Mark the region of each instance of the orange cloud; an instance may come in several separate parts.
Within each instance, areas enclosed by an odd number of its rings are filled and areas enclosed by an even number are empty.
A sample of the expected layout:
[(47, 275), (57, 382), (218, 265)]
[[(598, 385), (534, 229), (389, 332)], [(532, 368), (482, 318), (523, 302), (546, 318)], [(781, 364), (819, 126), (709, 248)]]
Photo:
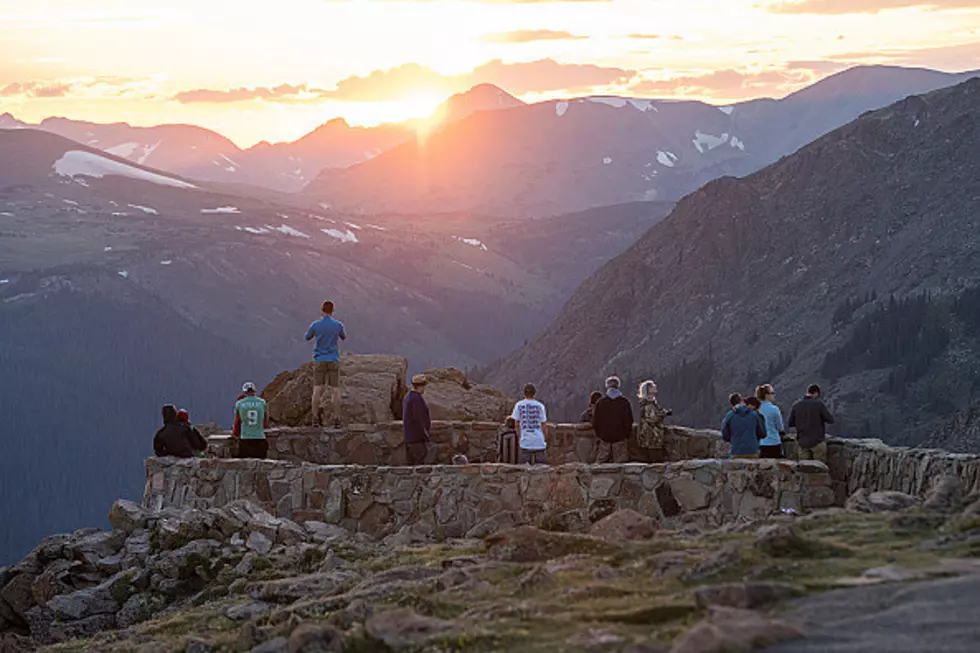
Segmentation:
[(9, 84), (0, 90), (0, 96), (5, 97), (10, 97), (21, 96), (31, 98), (55, 98), (67, 96), (73, 88), (71, 84), (59, 82), (28, 82), (24, 83), (13, 83)]
[(782, 67), (748, 71), (729, 69), (715, 71), (694, 75), (686, 75), (657, 80), (644, 79), (631, 85), (628, 90), (639, 95), (651, 95), (712, 97), (725, 99), (785, 95), (828, 74), (847, 68), (848, 64), (841, 62), (809, 61), (792, 61)]
[(588, 90), (595, 87), (626, 83), (635, 76), (635, 71), (616, 67), (605, 67), (592, 64), (576, 64), (560, 63), (551, 59), (543, 59), (538, 61), (518, 63), (505, 63), (500, 60), (493, 60), (461, 75), (447, 76), (414, 62), (385, 70), (376, 70), (365, 76), (351, 76), (337, 82), (335, 89), (327, 90), (285, 84), (272, 88), (198, 89), (180, 92), (173, 98), (182, 103), (222, 103), (258, 100), (273, 102), (290, 102), (299, 98), (330, 99), (349, 102), (380, 102), (400, 99), (422, 91), (446, 94), (462, 91), (481, 83), (491, 83), (517, 95), (535, 92), (566, 91), (571, 93)]
[(503, 32), (485, 35), (484, 40), (489, 42), (504, 43), (523, 43), (539, 41), (560, 40), (583, 40), (590, 37), (574, 34), (567, 31), (543, 30), (516, 30), (514, 31)]
[(181, 92), (175, 95), (174, 99), (184, 104), (199, 103), (221, 103), (245, 101), (258, 99), (273, 100), (293, 98), (309, 92), (318, 94), (324, 91), (310, 91), (305, 84), (295, 86), (287, 84), (282, 84), (273, 88), (263, 87), (227, 89), (229, 90), (199, 89)]
[(782, 2), (769, 6), (769, 11), (776, 13), (799, 14), (843, 14), (878, 13), (884, 10), (914, 7), (921, 7), (931, 9), (945, 9), (980, 8), (980, 0), (801, 0), (794, 2)]

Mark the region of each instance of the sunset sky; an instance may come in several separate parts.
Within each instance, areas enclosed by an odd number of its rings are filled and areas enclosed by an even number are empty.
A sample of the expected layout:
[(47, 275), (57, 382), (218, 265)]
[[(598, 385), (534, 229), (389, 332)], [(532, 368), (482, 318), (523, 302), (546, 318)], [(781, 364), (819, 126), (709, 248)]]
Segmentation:
[(359, 125), (426, 115), (447, 96), (482, 82), (492, 82), (527, 101), (595, 93), (694, 98), (720, 103), (761, 96), (781, 96), (850, 65), (873, 63), (923, 66), (950, 71), (980, 69), (980, 0), (398, 0), (0, 0), (0, 110), (32, 123), (52, 114), (96, 121), (124, 121), (142, 125), (175, 122), (196, 123), (222, 132), (241, 145), (295, 139), (334, 116)]

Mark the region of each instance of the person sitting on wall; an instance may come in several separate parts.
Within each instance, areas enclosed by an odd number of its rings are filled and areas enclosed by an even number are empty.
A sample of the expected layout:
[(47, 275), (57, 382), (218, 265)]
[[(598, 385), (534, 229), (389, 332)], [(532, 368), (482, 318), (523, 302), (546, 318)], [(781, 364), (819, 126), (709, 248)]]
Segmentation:
[(806, 396), (792, 406), (788, 421), (788, 426), (796, 429), (798, 442), (800, 449), (800, 459), (807, 460), (817, 460), (827, 464), (827, 449), (825, 429), (826, 424), (834, 424), (834, 418), (821, 399), (821, 390), (819, 385), (813, 384), (808, 387)]
[(633, 412), (629, 401), (620, 391), (620, 378), (611, 375), (606, 381), (606, 395), (596, 403), (592, 422), (598, 442), (597, 463), (623, 463), (628, 461), (628, 441), (633, 429)]
[(155, 434), (153, 443), (155, 455), (159, 457), (166, 457), (191, 458), (206, 450), (207, 443), (196, 429), (191, 429), (189, 424), (178, 421), (178, 411), (172, 404), (162, 406), (162, 414), (164, 426)]
[(535, 399), (536, 393), (536, 387), (530, 383), (523, 386), (524, 399), (516, 403), (511, 416), (517, 425), (519, 440), (519, 464), (547, 464), (547, 458), (544, 428), (547, 421), (547, 416), (544, 404)]
[(431, 440), (431, 421), (429, 409), (423, 397), (428, 381), (426, 376), (421, 374), (413, 376), (411, 390), (405, 397), (403, 401), (403, 424), (407, 464), (414, 466), (425, 464), (428, 448), (428, 444)]
[(652, 380), (641, 382), (638, 392), (640, 415), (639, 426), (637, 436), (637, 444), (644, 449), (646, 462), (657, 463), (667, 462), (668, 458), (666, 439), (666, 430), (664, 421), (667, 416), (671, 415), (672, 411), (664, 409), (657, 402), (658, 387)]
[[(730, 459), (757, 459), (759, 455), (759, 441), (766, 437), (766, 432), (763, 419), (759, 413), (743, 401), (742, 396), (738, 393), (734, 393), (729, 397), (732, 408), (725, 417), (721, 428), (723, 440), (731, 444)], [(758, 402), (753, 396), (748, 399)]]
[[(176, 416), (177, 422), (184, 424), (191, 430), (192, 438), (197, 442), (206, 442), (206, 440), (201, 436), (200, 431), (191, 424), (189, 416), (189, 412), (185, 409), (179, 409)], [(204, 457), (206, 446), (205, 449), (198, 450), (195, 454), (199, 457)]]
[(268, 453), (268, 443), (264, 430), (270, 427), (266, 401), (256, 395), (256, 386), (250, 382), (246, 382), (243, 386), (242, 391), (245, 396), (236, 403), (236, 416), (233, 428), (233, 435), (237, 441), (237, 458), (265, 459)]

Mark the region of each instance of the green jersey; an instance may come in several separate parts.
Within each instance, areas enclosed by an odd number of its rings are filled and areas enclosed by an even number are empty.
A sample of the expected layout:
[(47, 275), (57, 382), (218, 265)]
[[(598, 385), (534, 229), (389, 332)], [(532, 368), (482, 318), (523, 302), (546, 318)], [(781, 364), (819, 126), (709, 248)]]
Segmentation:
[(236, 413), (241, 422), (240, 438), (244, 439), (265, 439), (264, 426), (267, 407), (265, 400), (256, 396), (247, 396), (236, 403)]

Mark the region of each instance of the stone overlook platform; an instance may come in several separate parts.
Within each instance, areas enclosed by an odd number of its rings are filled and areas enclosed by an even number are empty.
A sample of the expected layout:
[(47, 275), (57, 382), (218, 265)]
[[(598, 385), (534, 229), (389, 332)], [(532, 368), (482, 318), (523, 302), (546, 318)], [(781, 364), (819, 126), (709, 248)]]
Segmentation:
[(519, 524), (531, 524), (551, 529), (583, 532), (595, 521), (619, 509), (628, 508), (659, 520), (661, 524), (697, 523), (716, 526), (740, 517), (756, 520), (786, 507), (799, 511), (833, 505), (834, 495), (825, 465), (816, 462), (702, 460), (650, 465), (639, 463), (597, 465), (523, 466), (488, 463), (456, 466), (429, 465), (414, 467), (315, 465), (270, 460), (174, 459), (148, 459), (145, 505), (151, 509), (220, 507), (240, 498), (256, 502), (275, 515), (298, 521), (323, 521), (377, 537), (393, 534), (406, 527), (418, 538), (479, 537)]
[[(427, 465), (406, 467), (401, 422), (351, 426), (344, 430), (286, 428), (269, 430), (270, 460), (234, 460), (230, 435), (220, 434), (210, 437), (211, 457), (201, 460), (148, 459), (144, 504), (151, 509), (220, 507), (238, 499), (254, 500), (275, 515), (299, 521), (322, 521), (379, 537), (406, 531), (417, 538), (479, 536), (520, 523), (572, 531), (587, 530), (590, 524), (615, 510), (629, 508), (659, 520), (665, 526), (689, 523), (715, 525), (739, 519), (757, 519), (788, 508), (797, 512), (843, 504), (855, 490), (898, 491), (921, 496), (943, 475), (960, 477), (966, 492), (980, 491), (980, 456), (939, 451), (888, 447), (878, 440), (829, 439), (827, 466), (819, 462), (727, 460), (728, 448), (717, 431), (669, 427), (667, 437), (668, 463), (593, 464), (595, 437), (589, 424), (548, 424), (549, 456), (554, 465), (532, 467), (497, 464), (497, 422), (434, 422)], [(470, 465), (449, 465), (456, 453), (467, 456)], [(642, 461), (643, 451), (631, 441), (631, 458)], [(792, 456), (796, 443), (787, 443)]]

